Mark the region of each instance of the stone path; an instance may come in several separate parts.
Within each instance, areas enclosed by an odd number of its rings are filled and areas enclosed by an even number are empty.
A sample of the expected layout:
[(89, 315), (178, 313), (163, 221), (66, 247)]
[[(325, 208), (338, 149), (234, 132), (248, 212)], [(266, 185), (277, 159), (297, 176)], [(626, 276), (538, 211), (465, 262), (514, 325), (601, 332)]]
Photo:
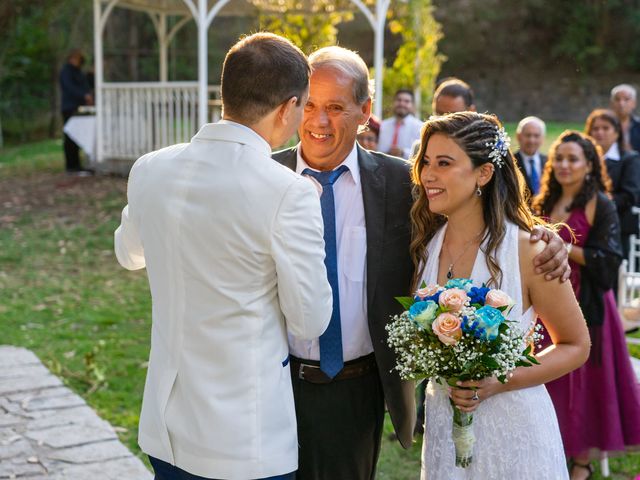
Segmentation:
[(8, 346), (0, 346), (0, 479), (53, 480), (151, 480), (152, 476), (140, 459), (136, 457), (119, 441), (113, 428), (90, 408), (83, 399), (64, 386), (60, 380), (50, 372), (30, 350)]

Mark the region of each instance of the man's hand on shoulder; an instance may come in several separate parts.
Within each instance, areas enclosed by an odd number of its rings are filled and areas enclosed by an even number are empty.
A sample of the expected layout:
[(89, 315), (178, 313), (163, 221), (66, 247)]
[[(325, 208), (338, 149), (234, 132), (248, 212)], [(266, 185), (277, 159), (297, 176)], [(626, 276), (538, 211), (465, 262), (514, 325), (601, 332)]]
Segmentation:
[(535, 256), (533, 260), (536, 274), (544, 274), (546, 280), (552, 280), (560, 277), (560, 282), (565, 282), (569, 278), (571, 271), (568, 261), (568, 252), (566, 248), (565, 243), (556, 233), (547, 228), (535, 226), (530, 235), (530, 241), (533, 242), (543, 241), (547, 244), (542, 252)]

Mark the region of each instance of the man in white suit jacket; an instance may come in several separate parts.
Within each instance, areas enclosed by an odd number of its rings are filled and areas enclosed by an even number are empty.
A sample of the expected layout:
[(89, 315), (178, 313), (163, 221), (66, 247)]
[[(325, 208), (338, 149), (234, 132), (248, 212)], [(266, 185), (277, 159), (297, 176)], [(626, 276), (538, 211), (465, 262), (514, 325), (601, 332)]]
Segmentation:
[(323, 223), (318, 194), (311, 181), (270, 160), (271, 149), (285, 142), (294, 133), (300, 121), (308, 93), (309, 68), (305, 56), (287, 40), (271, 34), (256, 34), (239, 41), (227, 54), (222, 75), (223, 121), (205, 125), (188, 144), (175, 145), (143, 156), (132, 166), (128, 188), (128, 206), (123, 209), (121, 225), (115, 233), (115, 249), (119, 262), (127, 269), (147, 268), (153, 302), (151, 351), (139, 428), (139, 445), (150, 457), (157, 479), (207, 478), (240, 480), (290, 477), (297, 468), (298, 443), (288, 356), (287, 330), (298, 338), (315, 339), (327, 328), (332, 308), (332, 298), (324, 263)]

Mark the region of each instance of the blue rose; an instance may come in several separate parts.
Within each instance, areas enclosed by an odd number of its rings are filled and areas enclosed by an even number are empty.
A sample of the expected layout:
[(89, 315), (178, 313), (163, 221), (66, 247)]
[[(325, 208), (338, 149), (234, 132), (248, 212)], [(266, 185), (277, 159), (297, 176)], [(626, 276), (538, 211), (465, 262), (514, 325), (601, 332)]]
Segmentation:
[(413, 322), (424, 329), (430, 330), (432, 324), (436, 317), (436, 313), (439, 308), (438, 304), (432, 301), (421, 301), (413, 304), (409, 310), (409, 316)]
[(490, 288), (484, 286), (482, 287), (472, 287), (468, 293), (470, 300), (470, 304), (478, 303), (476, 304), (484, 305), (485, 301), (485, 297), (490, 290)]
[(472, 281), (468, 279), (462, 278), (456, 278), (448, 281), (445, 285), (445, 289), (456, 288), (461, 289), (468, 293), (472, 287)]
[(504, 317), (499, 309), (489, 306), (483, 306), (476, 311), (475, 315), (476, 317), (471, 326), (476, 337), (486, 341), (492, 341), (496, 339), (499, 333), (499, 328), (504, 319)]
[(424, 301), (431, 301), (437, 304), (439, 303), (439, 298), (441, 294), (444, 290), (439, 290), (434, 294), (430, 296), (424, 298)]

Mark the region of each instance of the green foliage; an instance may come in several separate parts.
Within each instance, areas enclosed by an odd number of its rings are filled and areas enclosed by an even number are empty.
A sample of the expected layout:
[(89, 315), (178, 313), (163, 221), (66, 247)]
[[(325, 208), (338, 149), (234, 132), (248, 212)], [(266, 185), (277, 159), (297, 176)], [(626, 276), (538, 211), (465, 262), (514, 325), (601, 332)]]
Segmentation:
[(409, 310), (411, 306), (415, 303), (415, 301), (413, 297), (395, 297), (395, 300), (399, 302), (403, 307), (405, 310)]
[(10, 141), (25, 141), (39, 137), (52, 135), (58, 110), (56, 106), (57, 98), (57, 74), (69, 49), (79, 47), (89, 51), (91, 44), (90, 22), (86, 22), (86, 18), (91, 18), (92, 3), (83, 0), (36, 0), (28, 2), (15, 2), (14, 9), (6, 13), (7, 17), (3, 20), (7, 27), (0, 32), (0, 116), (5, 137)]
[(307, 55), (322, 47), (337, 44), (337, 25), (353, 20), (353, 14), (349, 12), (324, 12), (308, 15), (284, 13), (259, 14), (259, 21), (260, 29), (278, 34), (287, 38), (300, 48)]
[(557, 2), (553, 4), (531, 2), (531, 14), (542, 14), (543, 24), (554, 36), (550, 51), (552, 57), (566, 59), (575, 63), (578, 69), (585, 72), (610, 71), (617, 69), (629, 69), (640, 70), (640, 47), (637, 42), (631, 41), (640, 35), (640, 3), (623, 0), (610, 0), (606, 2), (591, 0), (582, 2)]
[[(450, 60), (448, 67), (453, 73), (462, 68), (467, 71), (472, 67), (479, 71), (494, 69), (504, 69), (506, 75), (515, 68), (527, 67), (569, 71), (585, 75), (613, 71), (640, 71), (640, 43), (634, 40), (640, 35), (640, 2), (633, 0), (594, 0), (553, 2), (542, 0), (484, 0), (480, 2), (471, 2), (464, 0), (437, 1), (439, 18), (446, 19), (445, 32), (448, 36), (443, 50)], [(527, 74), (519, 70), (515, 74)]]
[(441, 25), (433, 16), (434, 8), (430, 0), (409, 0), (405, 2), (398, 2), (391, 13), (392, 18), (389, 22), (389, 28), (392, 33), (402, 36), (403, 42), (391, 67), (384, 66), (384, 88), (385, 110), (389, 110), (395, 92), (401, 88), (408, 88), (418, 92), (416, 102), (420, 108), (417, 114), (421, 117), (427, 117), (431, 111), (431, 100), (436, 81), (446, 57), (438, 51), (438, 43), (443, 37)]

